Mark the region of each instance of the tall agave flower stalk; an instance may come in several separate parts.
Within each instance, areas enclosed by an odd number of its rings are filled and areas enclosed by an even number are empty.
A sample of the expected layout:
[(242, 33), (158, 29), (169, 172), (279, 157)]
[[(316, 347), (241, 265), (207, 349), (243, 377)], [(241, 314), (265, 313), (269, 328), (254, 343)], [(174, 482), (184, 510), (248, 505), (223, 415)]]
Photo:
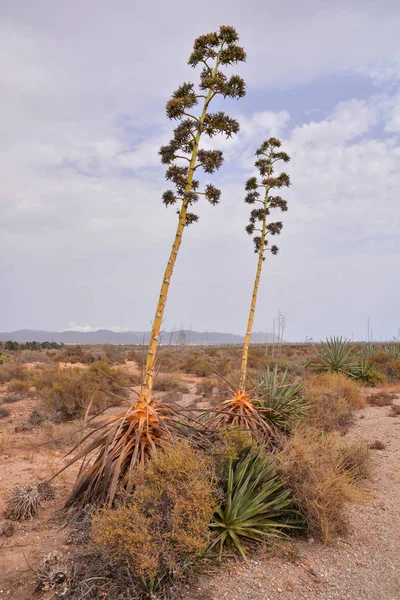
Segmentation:
[[(69, 463), (82, 459), (90, 461), (83, 464), (66, 506), (81, 505), (88, 502), (100, 504), (112, 503), (119, 488), (131, 490), (134, 483), (133, 471), (135, 466), (171, 438), (175, 420), (172, 411), (152, 401), (152, 391), (155, 363), (161, 327), (171, 279), (185, 228), (199, 219), (191, 207), (203, 196), (213, 205), (218, 204), (222, 192), (209, 182), (201, 192), (197, 173), (202, 170), (209, 175), (220, 168), (224, 158), (220, 150), (200, 148), (200, 143), (203, 136), (210, 138), (219, 133), (229, 138), (239, 131), (239, 122), (220, 111), (212, 113), (208, 110), (215, 96), (238, 98), (245, 96), (245, 82), (237, 75), (226, 76), (220, 69), (246, 60), (246, 54), (238, 44), (238, 34), (232, 26), (221, 26), (218, 32), (209, 33), (196, 39), (188, 62), (191, 67), (202, 66), (198, 88), (192, 83), (183, 83), (173, 94), (166, 106), (166, 113), (170, 119), (180, 121), (169, 144), (162, 146), (159, 152), (163, 164), (168, 165), (165, 178), (174, 184), (174, 189), (167, 190), (162, 196), (165, 206), (177, 205), (178, 224), (162, 282), (151, 333), (141, 391), (135, 403), (128, 401), (129, 407), (124, 413), (108, 420), (99, 431), (91, 432), (81, 440), (86, 444)], [(198, 114), (193, 113), (200, 103)]]
[[(201, 36), (195, 40), (193, 51), (188, 62), (191, 67), (203, 66), (200, 78), (199, 91), (195, 92), (195, 86), (191, 83), (184, 83), (175, 92), (166, 106), (167, 117), (174, 120), (180, 120), (180, 124), (175, 128), (173, 137), (168, 145), (161, 147), (160, 153), (162, 163), (168, 165), (165, 178), (174, 184), (175, 189), (166, 191), (163, 195), (163, 201), (166, 206), (179, 204), (177, 228), (162, 282), (160, 294), (155, 313), (147, 356), (141, 395), (141, 400), (146, 403), (150, 402), (158, 343), (170, 283), (185, 227), (198, 221), (198, 216), (190, 210), (202, 194), (213, 206), (219, 202), (221, 191), (209, 183), (203, 191), (199, 191), (199, 181), (195, 176), (200, 168), (207, 174), (211, 174), (220, 168), (223, 162), (223, 153), (219, 150), (208, 150), (199, 148), (203, 134), (210, 138), (219, 133), (229, 138), (239, 131), (239, 123), (222, 112), (210, 113), (209, 108), (212, 101), (217, 95), (233, 98), (242, 98), (245, 94), (245, 84), (242, 78), (235, 74), (228, 78), (219, 68), (245, 61), (246, 55), (243, 49), (238, 44), (238, 35), (233, 27), (223, 26), (218, 31)], [(199, 115), (194, 115), (190, 111), (202, 101)]]
[(257, 159), (255, 163), (261, 177), (251, 177), (246, 183), (245, 188), (247, 192), (245, 202), (252, 205), (260, 205), (251, 211), (250, 221), (246, 228), (247, 233), (253, 236), (255, 252), (258, 256), (256, 272), (248, 320), (242, 352), (239, 383), (237, 389), (232, 389), (233, 395), (219, 404), (215, 408), (217, 415), (215, 422), (219, 425), (224, 424), (231, 424), (248, 428), (258, 435), (264, 436), (272, 433), (266, 417), (265, 410), (254, 402), (251, 394), (246, 389), (249, 348), (255, 314), (261, 274), (266, 252), (276, 255), (279, 248), (275, 245), (269, 246), (268, 237), (280, 234), (283, 225), (281, 221), (267, 222), (272, 208), (287, 211), (287, 202), (279, 196), (272, 195), (275, 189), (290, 186), (290, 178), (285, 172), (275, 175), (275, 163), (282, 161), (286, 164), (290, 159), (288, 154), (279, 150), (281, 143), (278, 139), (272, 137), (262, 143), (256, 152)]

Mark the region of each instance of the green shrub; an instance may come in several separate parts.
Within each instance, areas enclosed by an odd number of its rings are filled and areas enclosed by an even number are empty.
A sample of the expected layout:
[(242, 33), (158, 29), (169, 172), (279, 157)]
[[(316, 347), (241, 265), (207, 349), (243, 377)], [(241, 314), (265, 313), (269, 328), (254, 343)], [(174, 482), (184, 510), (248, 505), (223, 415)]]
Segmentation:
[(350, 374), (356, 379), (366, 384), (371, 386), (380, 385), (387, 383), (387, 379), (385, 375), (381, 372), (371, 363), (370, 359), (362, 358), (352, 370)]
[(0, 351), (0, 366), (8, 362), (9, 360), (9, 356)]
[(300, 525), (299, 514), (295, 511), (290, 491), (284, 488), (283, 484), (276, 472), (275, 465), (271, 457), (264, 457), (260, 451), (254, 454), (251, 448), (246, 448), (239, 456), (237, 460), (226, 463), (222, 473), (222, 481), (223, 501), (214, 516), (211, 526), (215, 534), (210, 550), (218, 545), (220, 557), (225, 546), (229, 550), (235, 548), (244, 558), (246, 555), (244, 542), (265, 542), (278, 537), (282, 537), (284, 531)]
[(155, 594), (174, 579), (182, 578), (187, 575), (192, 563), (203, 554), (210, 540), (209, 523), (215, 509), (213, 498), (213, 489), (214, 474), (209, 460), (185, 443), (179, 443), (174, 446), (168, 446), (148, 463), (138, 477), (134, 493), (115, 508), (106, 507), (98, 511), (92, 521), (92, 538), (95, 545), (104, 555), (119, 565), (125, 564), (134, 578), (140, 583), (147, 594)]

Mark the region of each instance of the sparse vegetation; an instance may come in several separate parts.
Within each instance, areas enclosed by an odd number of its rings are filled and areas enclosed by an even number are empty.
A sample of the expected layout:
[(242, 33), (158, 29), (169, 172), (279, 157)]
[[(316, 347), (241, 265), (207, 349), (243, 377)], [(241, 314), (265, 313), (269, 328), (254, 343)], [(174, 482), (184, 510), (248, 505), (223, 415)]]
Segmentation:
[(7, 391), (13, 393), (11, 392), (24, 393), (28, 393), (30, 388), (30, 384), (28, 381), (19, 379), (14, 379), (9, 382), (7, 387)]
[(183, 383), (178, 373), (159, 375), (154, 379), (153, 388), (156, 391), (175, 391), (183, 393), (187, 393), (189, 391), (188, 386)]
[(43, 370), (35, 377), (34, 382), (38, 396), (41, 401), (46, 412), (58, 420), (68, 420), (83, 416), (88, 407), (94, 410), (104, 407), (108, 404), (112, 404), (127, 395), (125, 387), (129, 381), (127, 377), (105, 363), (95, 363), (88, 369), (82, 369), (75, 367), (61, 369), (56, 367)]
[(7, 383), (15, 379), (24, 380), (28, 380), (29, 373), (26, 368), (22, 365), (12, 360), (10, 360), (0, 365), (0, 384)]

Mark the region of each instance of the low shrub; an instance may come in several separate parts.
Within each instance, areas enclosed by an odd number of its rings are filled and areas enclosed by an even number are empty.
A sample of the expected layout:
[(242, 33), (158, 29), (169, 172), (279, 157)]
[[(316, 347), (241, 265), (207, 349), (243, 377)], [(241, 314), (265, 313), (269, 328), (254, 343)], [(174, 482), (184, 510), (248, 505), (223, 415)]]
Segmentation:
[(378, 372), (382, 373), (390, 383), (395, 383), (400, 381), (400, 359), (396, 359), (393, 355), (387, 352), (374, 352), (368, 359)]
[(362, 439), (352, 439), (352, 440), (344, 438), (341, 446), (339, 450), (343, 463), (343, 469), (349, 472), (356, 481), (369, 478), (371, 474), (371, 461), (369, 447), (366, 441)]
[(4, 519), (0, 521), (0, 536), (6, 537), (10, 537), (14, 534), (15, 530), (15, 524), (12, 520)]
[(365, 405), (365, 399), (360, 384), (340, 374), (332, 373), (309, 377), (305, 382), (305, 398), (311, 408), (306, 415), (306, 419), (320, 429), (327, 431), (339, 430), (348, 427), (352, 420), (354, 409), (359, 409)]
[(375, 450), (382, 450), (386, 448), (386, 444), (383, 442), (379, 440), (376, 440), (370, 444), (369, 447), (370, 449)]
[(370, 362), (369, 358), (361, 358), (358, 361), (349, 373), (351, 377), (367, 385), (372, 386), (382, 385), (387, 383), (387, 379), (385, 375), (380, 371)]
[(106, 507), (98, 511), (92, 519), (92, 537), (95, 547), (116, 564), (125, 564), (134, 578), (140, 583), (148, 595), (155, 594), (174, 579), (184, 578), (187, 574), (191, 564), (203, 554), (209, 543), (210, 536), (209, 523), (214, 512), (213, 489), (214, 476), (210, 461), (185, 443), (180, 443), (173, 446), (169, 446), (153, 458), (138, 475), (137, 485), (133, 494), (115, 508)]
[(72, 364), (81, 363), (94, 362), (94, 360), (98, 360), (98, 357), (95, 357), (93, 361), (89, 359), (87, 351), (78, 345), (72, 345), (64, 348), (57, 357), (58, 361)]
[(107, 378), (111, 390), (115, 393), (121, 393), (121, 389), (125, 388), (135, 382), (137, 378), (133, 375), (121, 369), (116, 368), (112, 367), (105, 361), (96, 361), (89, 366), (89, 371), (97, 373)]
[(17, 521), (31, 519), (35, 517), (38, 513), (40, 500), (38, 490), (36, 486), (28, 485), (17, 487), (12, 491), (11, 496), (6, 506), (5, 517), (12, 521)]
[(17, 392), (12, 392), (3, 397), (3, 403), (8, 404), (18, 402), (25, 399), (26, 398), (26, 394), (25, 393)]
[(400, 405), (395, 405), (394, 403), (391, 407), (391, 416), (396, 417), (396, 416), (400, 416)]
[(196, 393), (199, 395), (207, 398), (213, 396), (216, 384), (214, 380), (206, 378), (196, 383)]
[(393, 400), (396, 398), (396, 394), (390, 392), (386, 392), (382, 391), (382, 392), (373, 393), (368, 395), (366, 399), (368, 404), (374, 406), (388, 406), (393, 404)]
[[(93, 411), (109, 404), (115, 404), (115, 398), (113, 394), (124, 396), (125, 389), (120, 387), (125, 378), (119, 379), (119, 374), (109, 366), (102, 363), (94, 363), (90, 369), (83, 369), (75, 367), (62, 369), (56, 368), (45, 370), (34, 381), (38, 396), (46, 410), (59, 420), (67, 420), (82, 416), (90, 404)], [(101, 371), (106, 368), (112, 371), (113, 375), (112, 379)]]
[(219, 430), (212, 449), (212, 455), (218, 470), (223, 469), (224, 464), (230, 461), (235, 461), (243, 451), (253, 445), (254, 441), (249, 430), (241, 429), (232, 426)]
[(1, 418), (5, 418), (11, 415), (10, 411), (7, 407), (3, 406), (0, 406), (0, 420)]
[(155, 377), (153, 385), (153, 391), (177, 391), (182, 393), (186, 393), (189, 391), (188, 387), (180, 378), (179, 374), (175, 373), (169, 374), (161, 374)]
[(308, 535), (328, 543), (347, 532), (348, 524), (345, 507), (347, 501), (357, 499), (358, 495), (354, 486), (356, 477), (346, 460), (346, 452), (343, 448), (343, 444), (337, 434), (319, 432), (313, 428), (298, 427), (294, 432), (292, 436), (284, 441), (283, 449), (276, 455), (279, 472), (286, 484), (292, 491), (293, 495), (306, 523)]
[(12, 379), (14, 380), (10, 381), (7, 387), (7, 391), (9, 392), (28, 393), (30, 388), (30, 384), (28, 381), (20, 379)]
[(0, 384), (7, 383), (14, 379), (24, 380), (28, 379), (29, 371), (22, 365), (10, 360), (10, 361), (0, 364)]

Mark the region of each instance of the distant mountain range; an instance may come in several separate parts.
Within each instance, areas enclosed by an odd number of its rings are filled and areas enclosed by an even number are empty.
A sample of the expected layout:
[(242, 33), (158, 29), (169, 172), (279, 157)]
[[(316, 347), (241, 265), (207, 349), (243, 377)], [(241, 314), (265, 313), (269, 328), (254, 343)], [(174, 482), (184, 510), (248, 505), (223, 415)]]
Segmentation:
[[(117, 332), (106, 330), (101, 330), (90, 332), (71, 331), (53, 332), (24, 329), (16, 331), (0, 333), (0, 341), (7, 341), (26, 342), (30, 341), (43, 342), (47, 341), (68, 344), (108, 344), (135, 345), (148, 344), (150, 332), (137, 331)], [(189, 330), (163, 331), (161, 344), (186, 345), (208, 345), (231, 344), (239, 344), (243, 342), (243, 336), (228, 333), (212, 332), (200, 332)], [(252, 343), (272, 343), (278, 341), (277, 336), (263, 332), (254, 332), (251, 339)]]

